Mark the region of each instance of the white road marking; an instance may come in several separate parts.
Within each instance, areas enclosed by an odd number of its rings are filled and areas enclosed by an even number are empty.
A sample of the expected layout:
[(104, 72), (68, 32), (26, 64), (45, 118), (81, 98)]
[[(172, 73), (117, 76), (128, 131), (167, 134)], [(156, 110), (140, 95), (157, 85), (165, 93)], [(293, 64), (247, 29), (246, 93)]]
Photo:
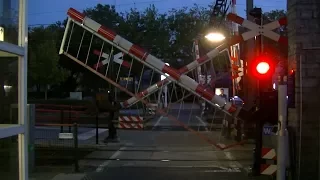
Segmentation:
[[(96, 134), (96, 129), (92, 129), (94, 130), (88, 131), (78, 135), (78, 140), (87, 140), (95, 136)], [(106, 131), (108, 131), (108, 129), (104, 129), (100, 128), (98, 130), (98, 134), (100, 134)]]
[(160, 123), (160, 122), (163, 118), (163, 116), (162, 116), (160, 117), (159, 117), (156, 123), (152, 129), (153, 131)]
[(207, 125), (200, 117), (196, 116), (196, 117), (199, 121), (205, 128), (206, 132), (210, 131), (208, 130)]
[(229, 168), (219, 167), (222, 169), (218, 170), (206, 170), (203, 172), (210, 173), (214, 172), (219, 173), (220, 172), (221, 173), (225, 172), (223, 173), (239, 173), (242, 171), (238, 168)]
[[(102, 172), (106, 166), (108, 166), (112, 161), (113, 160), (108, 160), (104, 162), (100, 165), (99, 166), (96, 170), (96, 172)], [(123, 152), (120, 152), (126, 149), (126, 147), (121, 147), (120, 149), (113, 154), (110, 158), (111, 159), (115, 159)]]
[(243, 167), (239, 162), (235, 160), (234, 156), (229, 152), (224, 152), (225, 155), (228, 160), (232, 160), (231, 161), (229, 165), (234, 168), (243, 168)]

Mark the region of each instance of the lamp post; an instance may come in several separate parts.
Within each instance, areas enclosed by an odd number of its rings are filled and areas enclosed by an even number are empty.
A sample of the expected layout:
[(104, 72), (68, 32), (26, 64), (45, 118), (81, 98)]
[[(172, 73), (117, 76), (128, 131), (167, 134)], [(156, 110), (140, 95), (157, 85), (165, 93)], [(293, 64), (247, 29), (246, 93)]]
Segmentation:
[[(166, 84), (163, 88), (163, 90), (158, 92), (161, 94), (159, 94), (158, 103), (159, 104), (160, 104), (162, 95), (162, 91), (164, 93), (164, 103), (163, 101), (164, 108), (167, 108), (168, 104), (168, 100), (167, 96), (168, 92), (167, 94), (168, 90), (167, 86)], [(165, 77), (168, 76), (169, 76), (166, 72), (165, 75), (161, 75), (161, 81), (167, 78)], [(169, 63), (164, 63), (168, 66), (170, 66)]]
[[(196, 39), (194, 48), (196, 55), (196, 59), (200, 58), (199, 49), (199, 40), (204, 39), (205, 39), (211, 43), (218, 43), (224, 41), (226, 37), (225, 37), (223, 33), (220, 32), (215, 29), (210, 28), (209, 31), (206, 32), (206, 34), (199, 34)], [(202, 75), (202, 73), (201, 66), (198, 66), (197, 71), (197, 73), (196, 73), (198, 77), (198, 83), (201, 83)], [(202, 109), (202, 114), (204, 114), (206, 108), (205, 107), (206, 103), (204, 102), (201, 103)], [(205, 77), (204, 83), (206, 84), (208, 81), (208, 74), (209, 73), (205, 72)], [(211, 79), (213, 78), (212, 76)]]

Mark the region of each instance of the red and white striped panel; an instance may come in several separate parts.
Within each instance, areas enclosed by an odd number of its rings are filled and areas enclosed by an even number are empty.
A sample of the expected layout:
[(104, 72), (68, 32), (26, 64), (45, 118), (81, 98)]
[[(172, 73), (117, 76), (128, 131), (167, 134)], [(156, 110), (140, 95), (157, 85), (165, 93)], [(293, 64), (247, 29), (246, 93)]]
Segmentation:
[(235, 22), (251, 30), (253, 30), (244, 33), (239, 36), (242, 40), (243, 41), (247, 41), (247, 40), (256, 36), (261, 35), (265, 36), (277, 42), (287, 45), (288, 41), (287, 37), (282, 36), (277, 33), (273, 32), (272, 30), (280, 27), (287, 24), (287, 19), (284, 17), (276, 21), (267, 24), (262, 26), (262, 29), (261, 26), (255, 23), (245, 19), (233, 13), (229, 13), (226, 18), (231, 21)]
[(260, 174), (265, 175), (274, 175), (276, 173), (277, 169), (277, 165), (261, 164), (260, 169)]
[(263, 147), (261, 151), (261, 155), (262, 159), (276, 160), (277, 156), (276, 158), (276, 153), (275, 149), (269, 148), (265, 148)]
[[(102, 37), (108, 42), (113, 43), (113, 45), (120, 47), (121, 50), (134, 56), (138, 60), (150, 65), (164, 74), (166, 73), (170, 75), (170, 77), (177, 81), (177, 83), (200, 95), (207, 100), (224, 108), (224, 110), (231, 112), (236, 112), (236, 107), (232, 104), (221, 97), (216, 95), (212, 90), (206, 88), (189, 77), (183, 74), (177, 70), (167, 65), (159, 59), (148, 53), (138, 46), (133, 44), (127, 40), (118, 35), (109, 29), (105, 27), (85, 16), (81, 13), (72, 8), (71, 7), (68, 11), (69, 17), (86, 27), (94, 31)], [(194, 69), (199, 65), (215, 57), (223, 50), (227, 48), (231, 44), (226, 44), (216, 48), (209, 52), (204, 56), (196, 60), (189, 64), (186, 68), (190, 69), (190, 65)]]
[(119, 122), (143, 122), (143, 117), (137, 116), (119, 116)]
[[(109, 62), (109, 54), (104, 53), (97, 50), (94, 50), (93, 54), (94, 52), (94, 54), (102, 57), (106, 59), (94, 65), (95, 70), (96, 68), (100, 68), (101, 67)], [(117, 57), (116, 56), (115, 54), (113, 61), (125, 67), (130, 68), (131, 65), (132, 64), (127, 61), (125, 61)], [(123, 57), (123, 52), (122, 55)]]
[(118, 128), (123, 129), (143, 129), (143, 123), (131, 123), (123, 122), (119, 122)]

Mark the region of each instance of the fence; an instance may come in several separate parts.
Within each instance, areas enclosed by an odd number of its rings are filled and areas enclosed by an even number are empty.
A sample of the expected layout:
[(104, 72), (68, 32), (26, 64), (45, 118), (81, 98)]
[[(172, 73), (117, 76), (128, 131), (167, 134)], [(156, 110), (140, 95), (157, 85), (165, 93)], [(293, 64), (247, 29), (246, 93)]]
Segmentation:
[[(36, 161), (36, 165), (74, 165), (74, 169), (77, 173), (79, 170), (79, 159), (84, 153), (79, 151), (78, 142), (78, 124), (74, 123), (75, 124), (36, 124), (38, 128), (36, 132), (35, 139), (35, 145)], [(72, 128), (71, 132), (63, 133), (59, 132), (55, 127), (70, 127)]]

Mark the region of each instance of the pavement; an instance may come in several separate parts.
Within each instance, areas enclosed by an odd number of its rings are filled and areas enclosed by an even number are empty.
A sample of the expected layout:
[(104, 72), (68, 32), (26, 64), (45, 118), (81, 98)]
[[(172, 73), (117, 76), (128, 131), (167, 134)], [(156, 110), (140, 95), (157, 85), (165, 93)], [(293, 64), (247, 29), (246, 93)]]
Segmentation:
[[(95, 145), (95, 129), (91, 128), (79, 128), (79, 145), (91, 144), (94, 149), (83, 156), (79, 162), (81, 173), (72, 173), (72, 171), (57, 173), (54, 177), (46, 179), (59, 180), (65, 179), (78, 180), (99, 180), (112, 179), (123, 180), (128, 179), (133, 180), (137, 179), (141, 180), (158, 179), (168, 180), (173, 179), (177, 180), (182, 179), (187, 180), (200, 179), (204, 180), (209, 179), (224, 180), (267, 179), (270, 177), (248, 177), (248, 168), (253, 162), (252, 143), (221, 150), (214, 144), (225, 145), (235, 144), (234, 140), (224, 139), (221, 135), (221, 131), (209, 128), (211, 125), (204, 121), (199, 117), (200, 109), (192, 106), (186, 106), (182, 111), (178, 107), (170, 109), (169, 114), (184, 124), (192, 128), (192, 130), (187, 130), (165, 116), (156, 117), (152, 119), (146, 124), (147, 128), (143, 130), (118, 130), (118, 134), (120, 138), (120, 143), (103, 143), (102, 139), (108, 135), (108, 129), (99, 129), (99, 143)], [(48, 129), (36, 127), (36, 137), (44, 137), (42, 133), (52, 134), (45, 137), (48, 139), (56, 139), (59, 132), (59, 127)], [(35, 175), (35, 180), (43, 180)]]

